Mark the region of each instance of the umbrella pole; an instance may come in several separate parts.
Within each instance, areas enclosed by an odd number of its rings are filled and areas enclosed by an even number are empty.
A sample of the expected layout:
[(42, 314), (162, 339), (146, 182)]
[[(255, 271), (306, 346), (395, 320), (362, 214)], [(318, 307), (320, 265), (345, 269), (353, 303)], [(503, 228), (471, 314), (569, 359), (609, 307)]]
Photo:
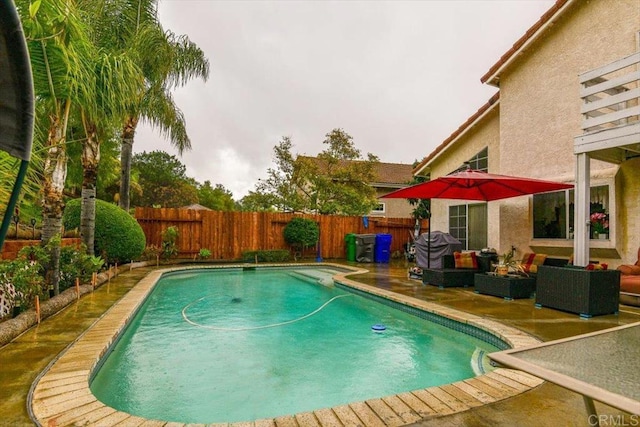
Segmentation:
[(427, 247), (427, 257), (428, 255), (427, 262), (427, 268), (430, 268), (430, 259), (431, 247), (430, 242), (431, 230), (431, 226), (430, 219), (431, 215), (430, 212), (427, 212), (428, 225), (427, 230), (427, 240), (428, 238)]

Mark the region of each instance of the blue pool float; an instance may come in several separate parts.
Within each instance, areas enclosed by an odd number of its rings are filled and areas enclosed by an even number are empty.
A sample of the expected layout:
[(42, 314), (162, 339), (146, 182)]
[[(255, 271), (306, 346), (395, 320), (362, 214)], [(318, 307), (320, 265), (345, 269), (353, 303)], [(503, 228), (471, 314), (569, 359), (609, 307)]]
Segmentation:
[(371, 329), (375, 332), (381, 332), (385, 330), (386, 330), (386, 326), (381, 324), (376, 324), (371, 327)]

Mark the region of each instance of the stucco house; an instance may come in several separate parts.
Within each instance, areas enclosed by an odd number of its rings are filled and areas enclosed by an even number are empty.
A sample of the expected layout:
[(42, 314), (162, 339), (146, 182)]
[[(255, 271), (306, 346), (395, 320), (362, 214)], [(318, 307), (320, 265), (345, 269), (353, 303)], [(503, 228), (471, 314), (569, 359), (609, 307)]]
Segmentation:
[[(503, 253), (513, 246), (521, 253), (530, 251), (568, 257), (573, 254), (577, 265), (586, 265), (589, 259), (596, 259), (614, 266), (635, 261), (640, 241), (640, 8), (638, 0), (558, 0), (481, 78), (482, 82), (496, 87), (499, 91), (448, 138), (422, 160), (413, 171), (414, 175), (429, 175), (432, 179), (454, 172), (469, 162), (472, 168), (500, 174), (521, 176), (575, 184), (574, 190), (527, 196), (487, 203), (478, 203), (432, 199), (432, 228), (447, 231), (461, 239), (467, 249), (495, 248)], [(596, 236), (596, 226), (589, 223), (594, 212), (608, 219), (608, 228)]]
[(389, 199), (381, 197), (395, 190), (407, 187), (413, 178), (412, 174), (413, 166), (409, 164), (389, 163), (384, 163), (380, 162), (375, 166), (376, 180), (368, 184), (375, 188), (379, 203), (378, 207), (371, 212), (369, 216), (378, 217), (401, 218), (411, 218), (414, 207), (405, 199)]

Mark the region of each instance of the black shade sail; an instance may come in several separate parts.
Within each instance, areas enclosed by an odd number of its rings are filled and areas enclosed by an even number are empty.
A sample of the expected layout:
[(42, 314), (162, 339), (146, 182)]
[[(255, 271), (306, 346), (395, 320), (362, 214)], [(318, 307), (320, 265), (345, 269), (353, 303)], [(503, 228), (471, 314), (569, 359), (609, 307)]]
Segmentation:
[(28, 52), (18, 14), (11, 0), (0, 0), (0, 149), (21, 160), (29, 161), (31, 153), (34, 115), (34, 90)]

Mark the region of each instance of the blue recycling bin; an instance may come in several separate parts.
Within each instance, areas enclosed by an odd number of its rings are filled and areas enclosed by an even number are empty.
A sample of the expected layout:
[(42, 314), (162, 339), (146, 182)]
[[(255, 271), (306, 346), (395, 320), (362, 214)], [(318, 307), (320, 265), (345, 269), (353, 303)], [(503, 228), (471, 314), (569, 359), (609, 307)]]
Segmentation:
[(374, 261), (377, 263), (389, 263), (390, 259), (390, 250), (392, 239), (392, 235), (388, 234), (376, 234), (375, 244), (374, 251)]

